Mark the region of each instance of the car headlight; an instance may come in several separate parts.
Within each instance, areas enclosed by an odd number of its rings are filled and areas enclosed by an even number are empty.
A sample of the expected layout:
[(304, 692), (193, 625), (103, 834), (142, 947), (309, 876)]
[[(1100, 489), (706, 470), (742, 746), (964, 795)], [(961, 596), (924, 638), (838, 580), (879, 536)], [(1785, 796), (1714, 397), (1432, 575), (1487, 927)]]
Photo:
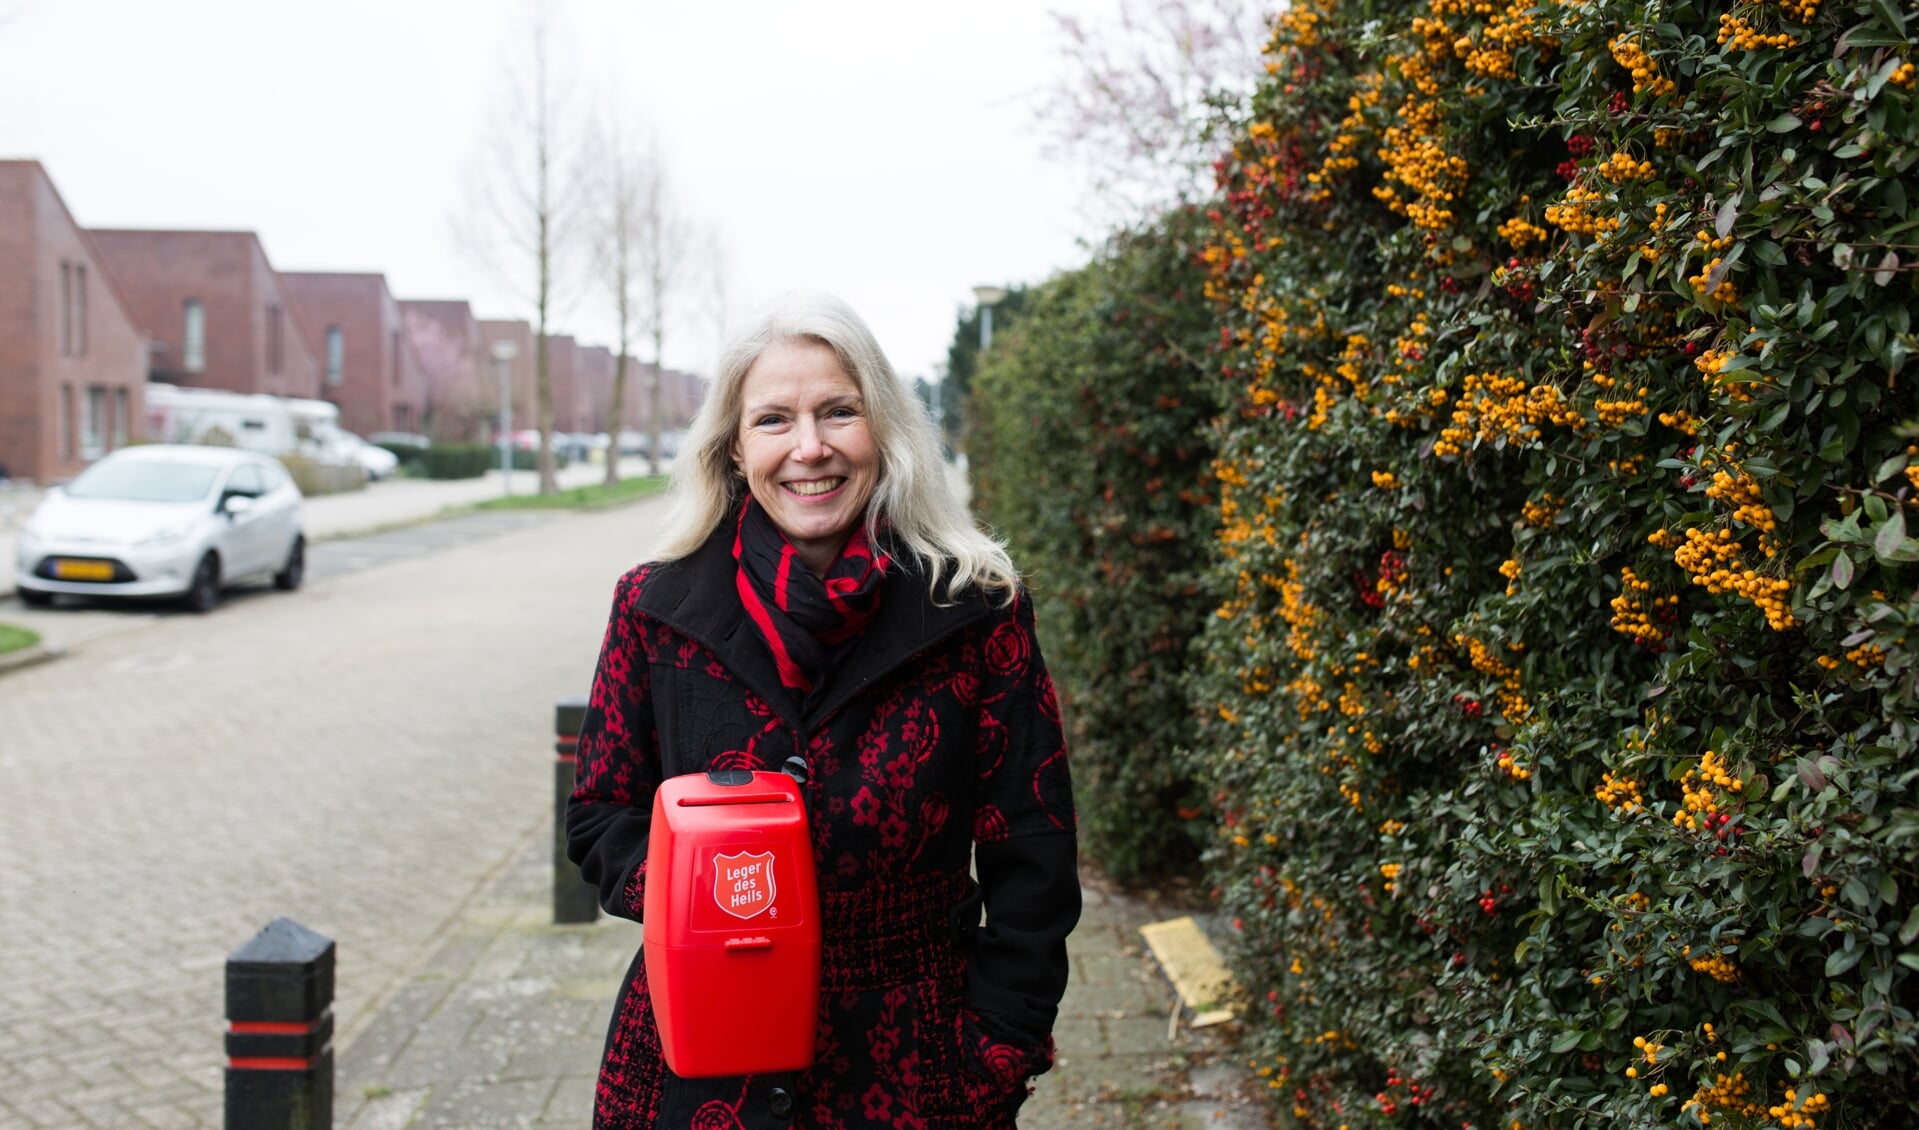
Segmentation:
[(193, 529), (189, 524), (163, 528), (140, 539), (134, 544), (138, 548), (155, 548), (164, 546), (183, 540)]

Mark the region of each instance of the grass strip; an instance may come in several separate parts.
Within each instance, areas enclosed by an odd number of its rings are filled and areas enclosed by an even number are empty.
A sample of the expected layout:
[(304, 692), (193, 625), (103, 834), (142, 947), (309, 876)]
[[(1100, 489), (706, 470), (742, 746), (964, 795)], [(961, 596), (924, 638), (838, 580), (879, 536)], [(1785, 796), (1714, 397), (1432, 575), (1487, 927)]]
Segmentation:
[(597, 484), (573, 488), (546, 495), (532, 494), (508, 496), (479, 502), (474, 508), (480, 510), (563, 509), (589, 509), (635, 501), (660, 492), (668, 482), (667, 476), (648, 476), (624, 478), (612, 486)]
[(38, 643), (42, 637), (30, 630), (0, 621), (0, 654), (6, 654), (26, 648)]

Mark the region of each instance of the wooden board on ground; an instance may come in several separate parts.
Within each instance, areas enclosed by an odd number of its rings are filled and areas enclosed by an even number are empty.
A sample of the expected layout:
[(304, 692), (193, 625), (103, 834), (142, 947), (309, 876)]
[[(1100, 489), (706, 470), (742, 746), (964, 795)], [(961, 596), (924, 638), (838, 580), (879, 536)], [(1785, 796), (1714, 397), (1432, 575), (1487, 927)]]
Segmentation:
[(1193, 1027), (1202, 1027), (1231, 1020), (1233, 1013), (1222, 1004), (1230, 996), (1231, 978), (1219, 953), (1190, 915), (1140, 926), (1140, 932), (1184, 1004), (1194, 1012)]

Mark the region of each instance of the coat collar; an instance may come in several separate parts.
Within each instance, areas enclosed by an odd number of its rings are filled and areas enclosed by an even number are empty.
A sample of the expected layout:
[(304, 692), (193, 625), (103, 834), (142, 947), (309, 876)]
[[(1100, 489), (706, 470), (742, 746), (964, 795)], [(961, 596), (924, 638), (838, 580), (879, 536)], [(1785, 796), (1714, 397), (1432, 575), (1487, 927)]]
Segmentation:
[(736, 587), (737, 564), (731, 553), (731, 533), (724, 522), (692, 555), (663, 566), (640, 592), (638, 610), (707, 646), (733, 675), (771, 706), (803, 735), (808, 735), (865, 688), (940, 640), (990, 614), (985, 597), (970, 588), (956, 603), (943, 606), (932, 602), (923, 571), (899, 562), (887, 575), (880, 605), (866, 629), (806, 706), (780, 683), (771, 653), (744, 613)]

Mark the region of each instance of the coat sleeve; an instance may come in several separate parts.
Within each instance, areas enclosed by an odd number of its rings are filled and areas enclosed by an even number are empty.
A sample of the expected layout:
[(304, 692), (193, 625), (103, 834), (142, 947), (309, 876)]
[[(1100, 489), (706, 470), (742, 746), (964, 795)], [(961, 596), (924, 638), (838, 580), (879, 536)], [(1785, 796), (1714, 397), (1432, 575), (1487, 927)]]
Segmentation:
[(636, 920), (641, 917), (652, 802), (662, 773), (644, 636), (645, 623), (635, 606), (646, 576), (644, 566), (619, 581), (578, 740), (575, 785), (566, 809), (566, 853), (580, 867), (583, 877), (598, 888), (600, 905), (610, 914)]
[(984, 898), (985, 920), (974, 941), (968, 962), (966, 1004), (988, 1036), (1023, 1050), (1025, 1073), (1038, 1073), (1050, 1065), (1050, 1035), (1069, 974), (1065, 939), (1078, 921), (1081, 904), (1077, 867), (1076, 820), (1057, 696), (1038, 646), (1030, 597), (1022, 591), (1015, 607), (998, 619), (986, 641), (982, 657), (981, 748), (974, 837), (976, 866)]

